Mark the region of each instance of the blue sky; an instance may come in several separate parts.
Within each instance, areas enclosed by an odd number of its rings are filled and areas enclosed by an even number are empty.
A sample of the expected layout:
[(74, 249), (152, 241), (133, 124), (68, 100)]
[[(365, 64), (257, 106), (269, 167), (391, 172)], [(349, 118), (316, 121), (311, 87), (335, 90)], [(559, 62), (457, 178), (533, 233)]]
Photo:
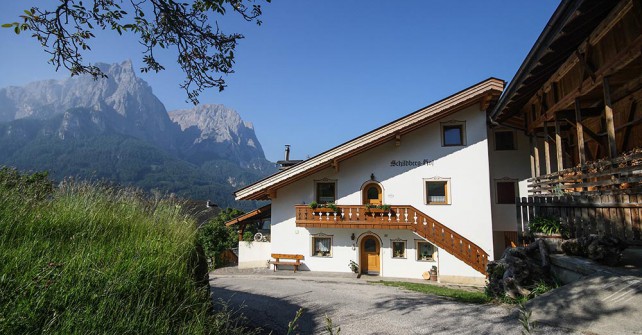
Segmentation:
[[(246, 37), (237, 48), (235, 74), (226, 77), (228, 87), (221, 93), (216, 90), (205, 91), (199, 98), (202, 103), (220, 103), (237, 110), (243, 119), (252, 123), (268, 159), (274, 161), (283, 159), (283, 144), (292, 144), (292, 159), (303, 159), (317, 154), (492, 76), (509, 82), (557, 6), (560, 0), (514, 1), (501, 0), (433, 1), (408, 0), (404, 1), (275, 0), (264, 6), (263, 25), (259, 27), (229, 15), (220, 21), (223, 32), (242, 32)], [(25, 84), (35, 80), (68, 77), (64, 69), (56, 73), (47, 62), (48, 57), (27, 34), (17, 36), (9, 29), (1, 29), (0, 34), (2, 53), (0, 87)], [(179, 86), (183, 77), (172, 52), (163, 52), (162, 59), (167, 70), (158, 74), (140, 74), (151, 86), (168, 110), (191, 107)], [(141, 50), (134, 38), (107, 32), (98, 35), (86, 60), (112, 63), (132, 59), (135, 68), (141, 67)], [(48, 1), (3, 1), (0, 5), (0, 23), (13, 22), (29, 5)]]

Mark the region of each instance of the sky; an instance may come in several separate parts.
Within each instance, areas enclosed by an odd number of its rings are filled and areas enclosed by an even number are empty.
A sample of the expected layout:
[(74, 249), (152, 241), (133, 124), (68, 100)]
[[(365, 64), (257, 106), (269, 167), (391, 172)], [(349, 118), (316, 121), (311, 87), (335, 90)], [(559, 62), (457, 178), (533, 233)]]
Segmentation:
[[(252, 123), (268, 160), (275, 161), (283, 159), (284, 145), (291, 144), (291, 159), (303, 159), (314, 156), (490, 77), (510, 81), (558, 5), (560, 0), (469, 0), (453, 1), (413, 0), (398, 1), (354, 0), (274, 0), (263, 6), (262, 26), (246, 22), (230, 13), (218, 21), (223, 32), (239, 32), (246, 36), (236, 49), (235, 73), (225, 77), (228, 86), (222, 93), (215, 89), (204, 91), (199, 98), (201, 103), (222, 104), (237, 111), (246, 122)], [(1, 56), (0, 71), (0, 87), (25, 84), (36, 80), (65, 78), (70, 75), (64, 68), (57, 72), (47, 61), (49, 57), (29, 34), (16, 35), (11, 29), (1, 28), (0, 33)], [(184, 77), (172, 51), (161, 52), (160, 58), (166, 70), (159, 73), (138, 74), (149, 84), (168, 110), (191, 108), (185, 92), (179, 87)], [(90, 62), (118, 63), (130, 59), (136, 69), (142, 67), (142, 50), (134, 36), (107, 31), (99, 33), (85, 59)], [(33, 5), (45, 5), (53, 0), (25, 0), (21, 1), (3, 1), (0, 5), (0, 23), (15, 22), (23, 10)]]

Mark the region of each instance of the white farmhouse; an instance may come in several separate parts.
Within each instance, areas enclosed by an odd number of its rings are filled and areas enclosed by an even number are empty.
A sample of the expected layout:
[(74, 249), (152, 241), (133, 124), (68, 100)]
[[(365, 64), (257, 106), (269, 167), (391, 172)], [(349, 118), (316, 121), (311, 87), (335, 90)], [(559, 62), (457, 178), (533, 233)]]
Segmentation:
[(247, 223), (257, 219), (270, 222), (271, 242), (239, 242), (239, 267), (265, 266), (272, 253), (304, 255), (300, 270), (343, 272), (351, 271), (348, 265), (352, 260), (359, 265), (359, 272), (386, 277), (418, 278), (435, 266), (441, 282), (484, 284), (486, 264), (516, 238), (515, 201), (519, 191), (519, 183), (530, 176), (528, 161), (529, 151), (522, 135), (508, 128), (492, 127), (488, 124), (487, 109), (498, 99), (504, 87), (503, 80), (490, 78), (412, 113), (311, 158), (290, 166), (271, 176), (239, 190), (235, 194), (237, 200), (270, 200), (271, 204), (227, 223), (238, 224), (242, 231)]

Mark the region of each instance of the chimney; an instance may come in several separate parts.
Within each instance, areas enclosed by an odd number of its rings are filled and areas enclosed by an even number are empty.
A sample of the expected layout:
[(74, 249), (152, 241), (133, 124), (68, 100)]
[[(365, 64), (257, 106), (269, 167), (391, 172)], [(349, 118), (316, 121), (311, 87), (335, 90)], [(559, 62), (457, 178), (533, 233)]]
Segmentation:
[(275, 162), (279, 165), (279, 170), (285, 170), (298, 163), (302, 161), (300, 160), (290, 160), (290, 145), (286, 143), (285, 148), (285, 158), (283, 161), (279, 161)]

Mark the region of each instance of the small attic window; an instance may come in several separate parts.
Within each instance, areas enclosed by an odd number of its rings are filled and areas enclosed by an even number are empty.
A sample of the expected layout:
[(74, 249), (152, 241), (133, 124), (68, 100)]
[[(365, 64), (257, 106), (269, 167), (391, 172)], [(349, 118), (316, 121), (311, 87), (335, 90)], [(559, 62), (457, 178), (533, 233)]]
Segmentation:
[(466, 145), (465, 140), (465, 122), (450, 122), (441, 124), (442, 146), (462, 146)]

